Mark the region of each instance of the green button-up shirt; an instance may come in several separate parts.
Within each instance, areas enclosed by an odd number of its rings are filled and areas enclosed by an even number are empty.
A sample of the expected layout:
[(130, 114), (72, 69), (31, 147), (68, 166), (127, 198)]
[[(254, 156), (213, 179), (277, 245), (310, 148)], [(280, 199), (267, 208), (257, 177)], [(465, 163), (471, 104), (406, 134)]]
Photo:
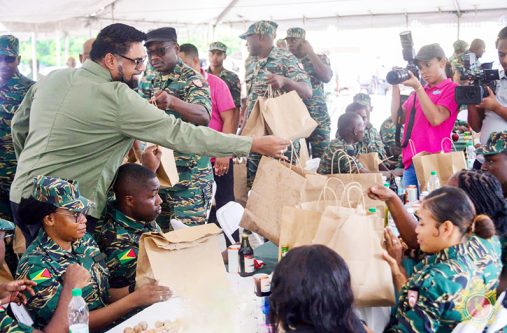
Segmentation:
[(98, 204), (88, 213), (94, 217), (99, 218), (107, 203), (107, 191), (122, 160), (136, 139), (161, 145), (185, 153), (194, 153), (212, 156), (248, 155), (252, 142), (251, 138), (222, 134), (203, 126), (196, 126), (181, 121), (150, 104), (124, 83), (113, 81), (108, 70), (88, 59), (80, 69), (65, 69), (54, 71), (42, 81), (37, 83), (30, 89), (15, 115), (12, 122), (12, 131), (15, 150), (18, 157), (18, 166), (10, 196), (11, 201), (19, 203), (22, 197), (31, 196), (33, 178), (38, 175), (50, 175), (79, 181), (82, 195)]
[(6, 309), (2, 306), (0, 306), (0, 332), (7, 333), (29, 333), (33, 332), (33, 328), (22, 323), (18, 322), (7, 313)]

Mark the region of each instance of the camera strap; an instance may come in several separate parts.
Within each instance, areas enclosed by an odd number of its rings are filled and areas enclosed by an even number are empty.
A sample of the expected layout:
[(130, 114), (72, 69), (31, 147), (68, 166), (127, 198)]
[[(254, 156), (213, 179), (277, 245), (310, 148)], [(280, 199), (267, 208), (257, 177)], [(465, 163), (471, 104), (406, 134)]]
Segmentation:
[[(408, 144), (410, 139), (414, 124), (416, 109), (417, 108), (415, 108), (417, 95), (415, 93), (414, 96), (414, 101), (410, 114), (410, 116), (407, 128), (405, 128), (405, 139), (402, 145), (400, 146), (403, 148), (407, 147)], [(399, 122), (400, 118), (398, 121), (396, 129), (396, 142), (400, 142), (400, 133), (401, 125)]]

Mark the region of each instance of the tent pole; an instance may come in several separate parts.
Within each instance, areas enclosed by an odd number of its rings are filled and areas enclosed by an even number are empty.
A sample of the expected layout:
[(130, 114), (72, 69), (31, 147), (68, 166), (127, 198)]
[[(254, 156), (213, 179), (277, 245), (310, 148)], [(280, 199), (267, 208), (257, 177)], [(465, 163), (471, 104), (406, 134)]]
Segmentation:
[(218, 16), (215, 22), (215, 26), (221, 22), (222, 20), (232, 8), (236, 5), (239, 0), (231, 0), (231, 1)]
[(32, 31), (31, 36), (31, 44), (32, 64), (32, 80), (35, 81), (37, 80), (38, 68), (37, 63), (36, 44), (36, 28), (34, 25), (34, 31)]

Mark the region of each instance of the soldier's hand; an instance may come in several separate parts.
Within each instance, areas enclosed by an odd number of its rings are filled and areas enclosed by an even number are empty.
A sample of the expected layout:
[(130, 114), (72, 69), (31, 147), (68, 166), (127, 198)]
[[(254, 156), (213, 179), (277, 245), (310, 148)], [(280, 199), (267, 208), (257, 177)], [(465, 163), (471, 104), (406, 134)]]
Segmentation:
[(300, 44), (299, 46), (301, 50), (305, 55), (308, 54), (313, 54), (314, 52), (314, 50), (310, 43), (306, 40), (303, 40)]
[(72, 264), (67, 267), (64, 277), (64, 286), (72, 289), (77, 288), (83, 289), (89, 282), (90, 280), (90, 273), (83, 266), (76, 264)]
[(390, 256), (395, 259), (398, 265), (401, 265), (404, 250), (403, 245), (399, 238), (395, 236), (390, 228), (385, 228), (384, 233), (386, 249)]
[(228, 173), (229, 169), (230, 162), (230, 158), (228, 157), (222, 157), (220, 158), (216, 158), (214, 166), (215, 174), (215, 175), (220, 176), (222, 176)]
[(0, 285), (0, 303), (3, 304), (11, 302), (16, 302), (18, 305), (22, 303), (25, 304), (27, 303), (27, 299), (23, 292), (27, 291), (31, 296), (35, 295), (33, 288), (36, 284), (36, 283), (28, 279), (23, 279), (7, 282)]
[(286, 160), (284, 154), (291, 143), (290, 140), (284, 139), (275, 136), (269, 135), (271, 136), (254, 137), (252, 143), (251, 152), (282, 159)]
[(274, 90), (280, 90), (284, 87), (286, 82), (286, 78), (280, 75), (272, 74), (271, 74), (267, 76), (266, 79), (267, 84), (271, 85)]
[(390, 189), (383, 186), (377, 185), (376, 185), (369, 188), (367, 193), (368, 197), (369, 197), (374, 200), (378, 200), (386, 202), (391, 200), (397, 197), (396, 193)]
[(161, 90), (155, 94), (154, 99), (158, 108), (162, 110), (172, 109), (171, 108), (174, 101), (177, 97), (170, 95), (167, 91), (163, 90)]
[(160, 166), (162, 151), (155, 145), (153, 145), (148, 147), (143, 151), (141, 158), (141, 162), (143, 166), (153, 171), (155, 173)]
[(140, 287), (135, 290), (132, 294), (136, 302), (136, 306), (147, 306), (159, 302), (168, 300), (172, 296), (172, 292), (169, 288), (164, 286), (160, 286), (157, 281), (152, 279), (148, 279), (148, 281)]

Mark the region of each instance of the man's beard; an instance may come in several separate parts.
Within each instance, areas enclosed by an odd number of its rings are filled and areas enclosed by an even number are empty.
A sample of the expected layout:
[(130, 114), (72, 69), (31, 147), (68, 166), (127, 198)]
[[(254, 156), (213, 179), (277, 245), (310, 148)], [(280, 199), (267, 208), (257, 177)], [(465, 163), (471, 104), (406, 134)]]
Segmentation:
[(122, 65), (118, 66), (118, 71), (120, 76), (118, 80), (116, 81), (122, 82), (126, 84), (132, 89), (133, 89), (137, 88), (138, 84), (138, 81), (134, 75), (131, 76), (130, 80), (128, 80), (126, 79), (124, 73)]

